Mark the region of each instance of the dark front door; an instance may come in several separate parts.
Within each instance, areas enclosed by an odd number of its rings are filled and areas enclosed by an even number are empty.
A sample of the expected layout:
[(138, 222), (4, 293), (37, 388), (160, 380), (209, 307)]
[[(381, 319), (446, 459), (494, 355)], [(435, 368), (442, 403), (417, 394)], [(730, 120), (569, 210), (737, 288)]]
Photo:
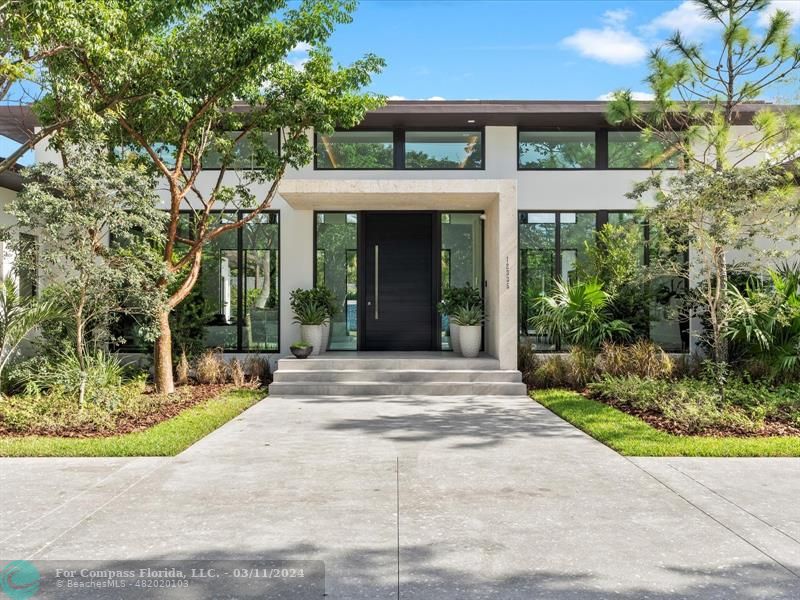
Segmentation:
[(403, 351), (432, 350), (435, 344), (434, 325), (435, 321), (433, 283), (434, 213), (375, 212), (364, 214), (364, 273), (363, 300), (364, 312), (361, 348), (365, 350), (399, 350)]

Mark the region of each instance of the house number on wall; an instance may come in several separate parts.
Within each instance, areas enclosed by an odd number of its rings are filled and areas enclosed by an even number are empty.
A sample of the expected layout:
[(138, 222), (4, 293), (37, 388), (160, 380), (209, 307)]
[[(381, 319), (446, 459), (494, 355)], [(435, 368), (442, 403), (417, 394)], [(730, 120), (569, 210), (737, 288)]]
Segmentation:
[(505, 258), (505, 286), (507, 290), (510, 289), (510, 266), (509, 257), (508, 254)]

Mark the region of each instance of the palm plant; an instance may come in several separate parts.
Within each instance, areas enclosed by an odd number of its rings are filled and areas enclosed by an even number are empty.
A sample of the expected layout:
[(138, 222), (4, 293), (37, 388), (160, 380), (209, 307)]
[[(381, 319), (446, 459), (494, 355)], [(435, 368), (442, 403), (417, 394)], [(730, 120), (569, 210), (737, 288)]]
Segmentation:
[(35, 328), (45, 322), (61, 315), (61, 309), (52, 301), (46, 301), (26, 300), (20, 297), (17, 291), (15, 281), (7, 276), (0, 284), (0, 391), (2, 391), (2, 372), (24, 338)]
[(529, 321), (533, 328), (547, 335), (556, 343), (562, 342), (593, 352), (597, 351), (603, 342), (618, 339), (626, 339), (632, 334), (632, 327), (624, 321), (612, 317), (611, 310), (612, 296), (603, 289), (603, 284), (594, 279), (573, 283), (557, 280), (552, 294), (535, 299), (534, 314)]
[(330, 308), (327, 302), (318, 291), (312, 290), (296, 289), (291, 292), (290, 297), (290, 305), (295, 315), (294, 322), (303, 325), (321, 325), (330, 320)]
[(452, 315), (452, 322), (457, 325), (462, 326), (475, 326), (482, 325), (485, 320), (485, 316), (481, 306), (478, 304), (458, 307)]
[(730, 311), (725, 331), (726, 338), (737, 345), (744, 360), (759, 364), (771, 380), (790, 380), (800, 375), (800, 263), (793, 265), (784, 265), (781, 269), (769, 271), (770, 282), (766, 284), (758, 280), (750, 281), (742, 291), (732, 285), (728, 286), (727, 294)]

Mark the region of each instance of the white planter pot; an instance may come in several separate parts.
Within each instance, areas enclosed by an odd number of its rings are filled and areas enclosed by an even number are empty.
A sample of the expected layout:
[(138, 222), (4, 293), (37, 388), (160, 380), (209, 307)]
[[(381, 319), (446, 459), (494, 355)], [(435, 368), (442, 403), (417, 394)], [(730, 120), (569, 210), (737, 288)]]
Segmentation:
[(449, 324), (450, 332), (450, 341), (451, 349), (456, 353), (461, 353), (460, 338), (460, 326), (452, 323), (452, 316)]
[(319, 349), (319, 354), (326, 352), (328, 348), (330, 335), (330, 321), (321, 326), (322, 336), (321, 345)]
[(305, 342), (313, 347), (311, 355), (318, 355), (322, 344), (322, 325), (301, 325), (301, 339)]
[(473, 358), (477, 357), (480, 351), (481, 341), (481, 332), (482, 328), (479, 324), (474, 326), (460, 326), (460, 333), (459, 331), (461, 354), (467, 358)]

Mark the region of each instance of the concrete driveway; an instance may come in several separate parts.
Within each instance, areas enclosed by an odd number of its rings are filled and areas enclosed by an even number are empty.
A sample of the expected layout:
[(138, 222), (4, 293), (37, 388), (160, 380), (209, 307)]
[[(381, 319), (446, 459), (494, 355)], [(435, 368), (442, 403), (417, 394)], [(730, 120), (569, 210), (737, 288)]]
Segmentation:
[(0, 558), (125, 560), (137, 558), (259, 558), (324, 560), (327, 598), (398, 598), (406, 598), (443, 599), (658, 599), (800, 598), (800, 459), (625, 459), (525, 398), (462, 397), (458, 398), (393, 397), (376, 399), (299, 398), (267, 399), (177, 457), (169, 459), (0, 459)]

